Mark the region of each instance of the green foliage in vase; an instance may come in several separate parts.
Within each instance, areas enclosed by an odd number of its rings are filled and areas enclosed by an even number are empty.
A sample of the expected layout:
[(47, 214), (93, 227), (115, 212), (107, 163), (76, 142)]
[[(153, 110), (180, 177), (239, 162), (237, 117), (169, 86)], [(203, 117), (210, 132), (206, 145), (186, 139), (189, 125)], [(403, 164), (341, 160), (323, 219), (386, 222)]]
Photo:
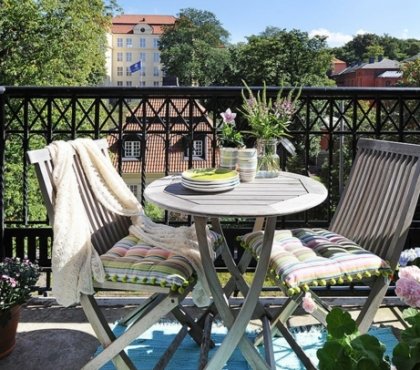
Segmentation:
[(243, 115), (247, 120), (250, 127), (249, 133), (258, 138), (267, 140), (276, 138), (280, 138), (290, 136), (287, 129), (291, 121), (296, 109), (296, 102), (300, 95), (300, 89), (296, 92), (294, 88), (290, 90), (287, 96), (283, 96), (283, 86), (278, 92), (274, 99), (267, 96), (267, 87), (264, 82), (263, 89), (255, 94), (244, 80), (245, 89), (242, 92), (243, 103), (241, 107), (241, 111)]

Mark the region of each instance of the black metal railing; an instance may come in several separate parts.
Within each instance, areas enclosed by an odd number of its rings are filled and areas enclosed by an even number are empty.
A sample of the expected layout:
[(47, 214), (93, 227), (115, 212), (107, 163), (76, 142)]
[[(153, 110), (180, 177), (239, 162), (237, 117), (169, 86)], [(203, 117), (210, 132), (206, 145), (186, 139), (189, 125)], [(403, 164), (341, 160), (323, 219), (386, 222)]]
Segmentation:
[[(220, 113), (229, 107), (236, 112), (242, 104), (241, 87), (166, 87), (156, 88), (72, 87), (0, 87), (0, 223), (1, 227), (0, 246), (2, 255), (27, 256), (38, 259), (43, 267), (50, 267), (52, 231), (49, 227), (34, 174), (25, 159), (25, 151), (45, 146), (53, 140), (67, 140), (85, 136), (94, 138), (107, 137), (112, 145), (114, 162), (121, 173), (125, 170), (123, 143), (126, 134), (135, 135), (140, 142), (141, 154), (135, 161), (141, 201), (145, 204), (142, 193), (153, 171), (164, 175), (203, 163), (217, 165), (217, 129), (220, 124)], [(294, 120), (290, 126), (291, 139), (297, 148), (297, 156), (291, 157), (279, 148), (283, 168), (295, 172), (318, 176), (328, 188), (329, 196), (324, 204), (304, 213), (281, 218), (278, 223), (282, 228), (306, 225), (327, 226), (335, 208), (355, 154), (357, 140), (361, 136), (420, 144), (420, 88), (302, 88)], [(418, 211), (410, 229), (408, 246), (419, 245), (420, 213)], [(227, 220), (232, 240), (235, 234), (250, 227), (250, 220)], [(202, 158), (194, 157), (193, 138), (205, 138), (206, 151)], [(157, 137), (160, 142), (161, 160), (151, 171), (153, 143)], [(162, 222), (170, 223), (189, 222), (166, 214)], [(246, 130), (247, 122), (238, 114), (237, 124), (240, 129)], [(279, 89), (268, 87), (268, 94), (274, 96)], [(253, 145), (251, 137), (246, 144)], [(234, 254), (240, 254), (239, 248)]]

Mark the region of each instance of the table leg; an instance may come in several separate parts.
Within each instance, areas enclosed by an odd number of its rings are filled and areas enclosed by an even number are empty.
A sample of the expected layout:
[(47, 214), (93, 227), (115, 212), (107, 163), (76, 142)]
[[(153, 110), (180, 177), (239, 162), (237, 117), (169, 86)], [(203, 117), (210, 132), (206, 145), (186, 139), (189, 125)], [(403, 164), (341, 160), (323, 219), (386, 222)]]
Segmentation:
[[(238, 345), (244, 356), (253, 369), (261, 370), (270, 368), (266, 362), (259, 354), (253, 345), (245, 335), (246, 327), (250, 320), (257, 304), (258, 300), (264, 281), (267, 272), (276, 222), (276, 217), (269, 217), (267, 220), (266, 229), (264, 235), (264, 247), (258, 261), (253, 281), (245, 298), (244, 303), (239, 313), (235, 318), (230, 310), (226, 296), (217, 277), (216, 269), (212, 268), (206, 268), (205, 273), (219, 314), (229, 330), (221, 346), (212, 358), (206, 368), (209, 369), (221, 369)], [(209, 251), (206, 235), (206, 231), (207, 217), (195, 217), (195, 223), (203, 266), (214, 266)]]

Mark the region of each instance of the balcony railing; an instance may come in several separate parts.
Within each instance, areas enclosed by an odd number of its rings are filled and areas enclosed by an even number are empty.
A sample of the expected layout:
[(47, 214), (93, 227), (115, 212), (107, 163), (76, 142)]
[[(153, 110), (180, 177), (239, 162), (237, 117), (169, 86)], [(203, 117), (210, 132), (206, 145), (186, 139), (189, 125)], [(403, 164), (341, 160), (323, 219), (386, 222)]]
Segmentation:
[[(52, 233), (42, 203), (34, 173), (25, 160), (25, 151), (42, 147), (54, 140), (68, 140), (78, 137), (109, 138), (113, 145), (115, 164), (121, 173), (125, 167), (122, 142), (126, 134), (136, 135), (140, 143), (140, 156), (135, 159), (141, 200), (144, 205), (142, 192), (151, 176), (150, 163), (153, 159), (152, 138), (159, 138), (161, 147), (160, 169), (154, 167), (154, 176), (167, 174), (205, 163), (212, 166), (217, 165), (217, 129), (220, 124), (220, 113), (229, 107), (236, 112), (241, 104), (241, 87), (200, 87), (196, 88), (176, 87), (148, 88), (0, 87), (0, 223), (1, 227), (0, 246), (2, 255), (36, 258), (44, 268), (50, 267)], [(346, 180), (359, 136), (420, 144), (420, 88), (303, 88), (298, 103), (298, 108), (290, 129), (291, 139), (297, 148), (297, 156), (291, 157), (279, 148), (283, 169), (319, 177), (329, 190), (329, 197), (323, 205), (304, 213), (285, 217), (278, 221), (278, 227), (325, 226), (329, 223)], [(250, 220), (226, 220), (229, 227), (228, 238), (233, 240), (237, 234), (250, 227)], [(419, 246), (420, 212), (418, 211), (411, 226), (407, 246)], [(205, 137), (206, 153), (201, 163), (193, 155), (193, 137)], [(186, 146), (180, 162), (174, 162), (173, 158), (177, 153), (177, 145)], [(191, 222), (166, 214), (163, 223)], [(247, 129), (247, 122), (238, 114), (237, 126), (241, 129)], [(274, 96), (279, 89), (268, 87), (268, 93)], [(241, 251), (239, 247), (234, 253), (238, 258)], [(251, 137), (247, 144), (253, 145)]]

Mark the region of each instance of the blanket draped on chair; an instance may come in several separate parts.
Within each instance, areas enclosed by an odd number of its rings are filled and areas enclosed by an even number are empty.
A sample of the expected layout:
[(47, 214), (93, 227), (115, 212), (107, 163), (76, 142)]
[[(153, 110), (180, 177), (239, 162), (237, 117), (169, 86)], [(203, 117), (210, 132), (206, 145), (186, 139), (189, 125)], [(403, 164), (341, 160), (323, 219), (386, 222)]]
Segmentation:
[[(55, 214), (53, 227), (54, 235), (54, 241), (52, 255), (52, 269), (53, 273), (52, 290), (57, 302), (64, 306), (69, 306), (79, 302), (80, 293), (89, 294), (94, 294), (93, 279), (103, 283), (105, 276), (104, 270), (98, 254), (92, 245), (89, 224), (77, 183), (77, 179), (72, 167), (74, 152), (76, 152), (81, 162), (85, 176), (97, 200), (107, 209), (117, 214), (131, 217), (132, 225), (128, 230), (131, 234), (154, 246), (162, 247), (180, 253), (190, 260), (197, 274), (198, 280), (193, 292), (193, 297), (197, 305), (207, 305), (209, 301), (209, 290), (201, 260), (194, 226), (176, 228), (169, 226), (155, 223), (145, 215), (141, 206), (137, 199), (132, 193), (114, 167), (108, 157), (104, 155), (95, 143), (90, 139), (77, 139), (69, 142), (55, 141), (48, 146), (53, 162), (53, 180), (56, 192), (55, 203)], [(209, 243), (209, 248), (213, 249), (212, 239), (208, 237)]]

